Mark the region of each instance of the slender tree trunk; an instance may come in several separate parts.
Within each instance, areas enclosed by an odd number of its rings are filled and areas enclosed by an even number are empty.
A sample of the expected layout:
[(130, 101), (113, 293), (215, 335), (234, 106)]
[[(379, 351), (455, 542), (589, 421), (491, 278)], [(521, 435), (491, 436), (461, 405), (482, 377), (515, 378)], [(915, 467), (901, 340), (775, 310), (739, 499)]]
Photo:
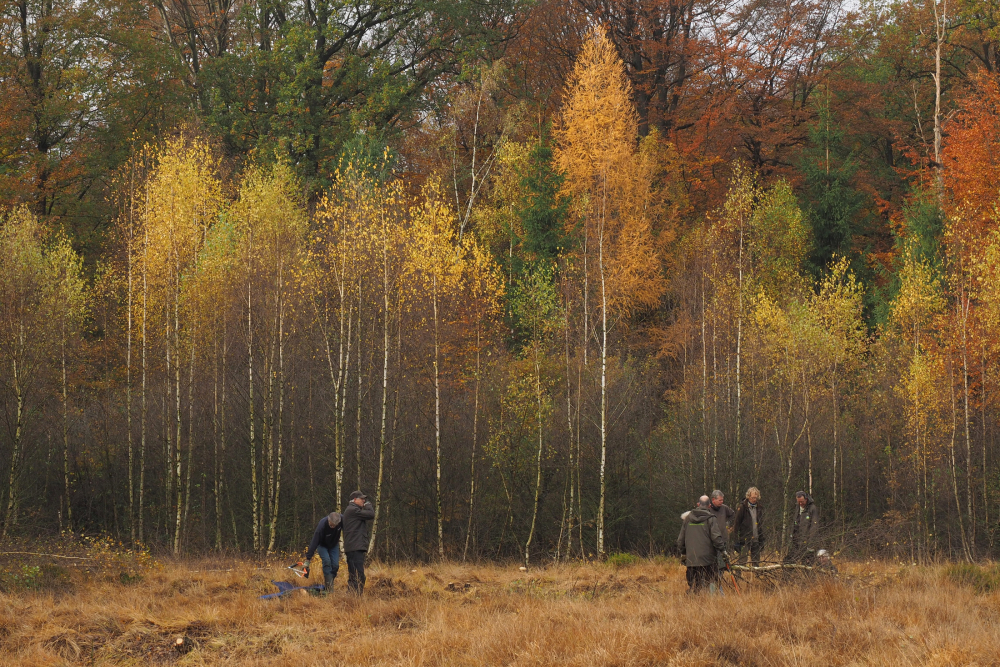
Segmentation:
[[(743, 287), (744, 275), (743, 266), (744, 244), (744, 217), (741, 213), (740, 225), (738, 271), (738, 298), (737, 325), (736, 372), (735, 456), (734, 460), (738, 463), (741, 459), (742, 401), (742, 330), (743, 308)], [(715, 466), (713, 461), (713, 477), (715, 472)]]
[(934, 12), (935, 26), (935, 70), (933, 76), (935, 88), (934, 137), (935, 184), (939, 208), (943, 203), (944, 192), (943, 181), (943, 166), (941, 158), (942, 140), (942, 115), (941, 111), (942, 93), (941, 67), (942, 63), (942, 50), (947, 31), (947, 0), (943, 2), (942, 10), (939, 12), (938, 0), (932, 0)]
[(61, 377), (62, 411), (63, 468), (64, 476), (64, 490), (66, 499), (67, 515), (67, 523), (70, 531), (73, 530), (71, 483), (69, 467), (68, 409), (68, 391), (66, 353), (66, 329), (65, 314), (61, 319), (61, 335), (60, 339), (61, 355)]
[(191, 474), (193, 455), (193, 441), (194, 407), (193, 394), (196, 336), (192, 330), (187, 393), (188, 409), (188, 441), (185, 480), (185, 491), (183, 521), (181, 535), (183, 544), (189, 530), (188, 519), (189, 515), (191, 492)]
[[(782, 444), (789, 441), (794, 411), (794, 398), (795, 394), (794, 385), (795, 373), (790, 373), (791, 380), (788, 397), (788, 408), (785, 426), (785, 434), (783, 438), (780, 436), (777, 419), (774, 420), (775, 441), (777, 450), (782, 451)], [(789, 485), (792, 473), (793, 460), (796, 447), (809, 425), (808, 418), (804, 418), (801, 430), (793, 442), (788, 446), (782, 497), (787, 499), (789, 495)], [(782, 519), (781, 546), (784, 547), (786, 543), (788, 524), (788, 514), (783, 502)], [(786, 364), (790, 352), (786, 348)]]
[(809, 385), (806, 378), (806, 371), (804, 365), (802, 371), (803, 387), (804, 409), (805, 422), (807, 426), (806, 431), (808, 454), (808, 487), (810, 496), (813, 496), (813, 450), (811, 438), (811, 428), (809, 425), (809, 410), (810, 406), (809, 399)]
[(284, 282), (283, 265), (279, 267), (278, 286), (278, 366), (277, 374), (278, 384), (278, 411), (276, 432), (277, 446), (271, 501), (271, 512), (267, 553), (273, 553), (276, 541), (276, 528), (279, 516), (280, 491), (283, 451), (283, 428), (285, 379), (284, 372)]
[(251, 479), (251, 495), (254, 551), (259, 553), (261, 547), (259, 497), (255, 427), (253, 360), (254, 359), (253, 346), (252, 299), (252, 279), (248, 270), (247, 285), (247, 315), (248, 335), (247, 339), (248, 361), (249, 409), (249, 432)]
[(276, 287), (271, 292), (274, 318), (268, 347), (269, 353), (264, 366), (264, 374), (267, 378), (267, 387), (263, 398), (265, 407), (262, 413), (262, 438), (263, 474), (265, 486), (262, 496), (262, 539), (269, 539), (273, 504), (275, 473), (275, 388), (278, 318), (278, 293)]
[(478, 434), (479, 397), (480, 390), (481, 323), (477, 320), (476, 333), (476, 361), (475, 378), (473, 428), (471, 450), (470, 481), (469, 512), (465, 543), (463, 550), (462, 561), (466, 562), (470, 540), (472, 534), (475, 503), (476, 480), (475, 471)]
[[(405, 376), (401, 362), (401, 350), (402, 324), (401, 315), (402, 307), (397, 294), (397, 309), (396, 364), (398, 376), (394, 389), (393, 404), (393, 417), (391, 429), (390, 450), (387, 483), (387, 489), (391, 490), (393, 486), (393, 479), (398, 421), (399, 417), (399, 388)], [(389, 553), (391, 518), (389, 501), (391, 497), (387, 491), (384, 503), (386, 546), (387, 556)]]
[[(838, 423), (839, 419), (838, 404), (838, 394), (836, 386), (837, 368), (836, 362), (833, 368), (833, 373), (831, 379), (831, 390), (833, 414), (832, 420), (833, 432), (833, 478), (832, 501), (835, 517), (838, 512), (838, 498), (837, 489), (838, 477), (837, 473), (838, 457)], [(867, 510), (867, 500), (866, 502), (866, 512)]]
[(585, 556), (583, 537), (582, 490), (582, 479), (581, 470), (582, 448), (581, 428), (582, 424), (581, 416), (582, 396), (582, 374), (585, 363), (581, 363), (578, 358), (577, 367), (578, 373), (576, 411), (575, 419), (576, 429), (576, 457), (575, 476), (577, 492), (577, 518), (578, 540), (581, 558)]
[(971, 441), (969, 382), (967, 327), (969, 307), (969, 301), (968, 296), (963, 294), (957, 305), (961, 310), (962, 359), (963, 367), (963, 390), (966, 467), (966, 504), (969, 523), (969, 549), (971, 557), (975, 558), (975, 542), (976, 524), (973, 507)]
[(564, 314), (564, 351), (566, 379), (566, 394), (568, 466), (567, 472), (568, 486), (568, 505), (566, 510), (567, 546), (566, 557), (572, 557), (572, 534), (574, 523), (574, 506), (575, 498), (574, 475), (575, 466), (571, 376), (570, 361), (570, 321), (569, 316), (570, 302), (567, 296)]
[(588, 366), (589, 328), (589, 253), (589, 214), (584, 221), (585, 227), (583, 237), (584, 244), (583, 253), (583, 297), (582, 301), (583, 309), (583, 329), (582, 333), (583, 355), (583, 365)]
[[(228, 333), (228, 322), (224, 318), (223, 323), (222, 372), (221, 389), (220, 424), (220, 476), (222, 481), (220, 485), (220, 496), (226, 497), (227, 490), (226, 479), (227, 433), (227, 385)], [(233, 546), (237, 546), (238, 540), (234, 511), (231, 496), (228, 503), (231, 522)]]
[(538, 441), (536, 468), (536, 478), (532, 517), (529, 534), (525, 544), (524, 556), (525, 566), (529, 566), (530, 558), (530, 549), (535, 533), (541, 492), (542, 474), (542, 462), (544, 446), (543, 433), (543, 423), (542, 394), (540, 376), (539, 342), (535, 341), (534, 361), (536, 398), (537, 429)]
[(601, 286), (602, 321), (601, 362), (601, 396), (600, 419), (601, 455), (600, 470), (600, 482), (597, 536), (597, 552), (598, 558), (603, 558), (605, 554), (605, 526), (606, 480), (607, 436), (607, 310), (608, 304), (606, 286), (604, 259), (604, 218), (602, 214), (599, 242), (599, 266)]
[(180, 270), (177, 266), (174, 305), (174, 321), (173, 332), (176, 361), (174, 367), (176, 445), (174, 451), (175, 458), (176, 506), (173, 545), (173, 552), (175, 556), (179, 554), (182, 523), (183, 506), (182, 487), (182, 457), (183, 453), (181, 403), (181, 365), (179, 331)]
[(161, 408), (162, 424), (164, 435), (164, 464), (167, 474), (166, 484), (163, 508), (165, 528), (168, 539), (172, 538), (169, 527), (171, 516), (174, 477), (173, 454), (173, 445), (170, 414), (171, 372), (172, 367), (169, 305), (163, 308), (164, 314), (164, 333), (163, 342), (165, 354), (165, 374), (163, 380), (163, 394)]
[(134, 448), (132, 428), (131, 374), (132, 356), (132, 334), (133, 294), (133, 276), (132, 259), (133, 227), (130, 209), (130, 221), (127, 242), (127, 275), (126, 354), (126, 418), (128, 471), (128, 490), (129, 506), (128, 517), (131, 542), (134, 548), (136, 542), (134, 470)]
[(955, 442), (957, 434), (957, 409), (955, 393), (952, 360), (949, 358), (949, 379), (951, 391), (953, 426), (949, 447), (951, 474), (953, 483), (954, 499), (955, 500), (964, 559), (971, 561), (971, 554), (966, 539), (962, 508), (959, 496), (959, 491), (957, 479), (957, 470), (955, 450)]
[(20, 472), (20, 463), (25, 414), (25, 400), (23, 382), (23, 363), (19, 364), (17, 359), (24, 359), (25, 333), (23, 323), (19, 328), (18, 347), (13, 365), (13, 381), (16, 409), (14, 436), (12, 443), (8, 491), (8, 499), (2, 533), (0, 533), (0, 540), (5, 540), (11, 529), (16, 522), (18, 505), (18, 484)]
[[(713, 316), (712, 335), (713, 367), (712, 384), (713, 388), (712, 415), (713, 413), (712, 431), (713, 451), (718, 451), (719, 435), (719, 386), (718, 339), (717, 334), (718, 328), (717, 309), (713, 308)], [(706, 479), (704, 487), (706, 491), (709, 487)], [(704, 462), (705, 469), (707, 472), (707, 456)]]
[(557, 538), (554, 560), (557, 563), (561, 561), (563, 557), (562, 544), (563, 536), (567, 535), (568, 496), (571, 478), (568, 473), (564, 480), (564, 485), (562, 497), (562, 509), (560, 525), (560, 529)]
[(435, 479), (438, 549), (439, 558), (444, 560), (443, 531), (443, 512), (441, 488), (441, 442), (440, 409), (439, 357), (440, 353), (438, 300), (437, 287), (437, 277), (435, 273), (432, 277), (432, 291), (434, 335), (434, 359), (433, 364), (435, 399)]
[(141, 359), (141, 400), (139, 473), (138, 496), (138, 540), (140, 544), (144, 543), (144, 494), (146, 441), (147, 431), (147, 317), (148, 287), (148, 232), (144, 223), (142, 321), (141, 330), (142, 340)]
[(383, 217), (382, 240), (383, 270), (383, 365), (380, 428), (378, 470), (375, 497), (375, 514), (372, 525), (371, 546), (371, 555), (373, 559), (376, 553), (379, 522), (381, 511), (386, 443), (386, 433), (388, 394), (389, 340), (390, 311), (389, 306), (388, 246), (386, 224)]
[(337, 440), (336, 463), (336, 475), (335, 473), (337, 500), (338, 504), (343, 502), (343, 487), (345, 467), (346, 434), (345, 423), (346, 413), (347, 389), (349, 382), (349, 369), (352, 344), (353, 307), (348, 306), (346, 346), (342, 346), (344, 353), (340, 376), (341, 380), (340, 387), (340, 407), (336, 417), (339, 436)]
[(985, 344), (982, 348), (981, 365), (981, 373), (982, 379), (981, 383), (982, 391), (981, 400), (982, 450), (983, 507), (984, 509), (984, 529), (992, 547), (992, 541), (990, 528), (989, 509), (987, 455), (987, 426), (986, 415), (987, 393), (987, 372), (985, 364)]
[(362, 370), (362, 321), (361, 316), (362, 298), (361, 281), (359, 277), (358, 286), (358, 301), (359, 307), (358, 316), (357, 353), (357, 393), (356, 416), (356, 487), (359, 491), (362, 487), (362, 385), (363, 381)]
[(221, 488), (222, 480), (220, 450), (219, 397), (219, 355), (218, 324), (216, 320), (213, 327), (213, 421), (213, 481), (215, 520), (215, 530), (214, 541), (216, 550), (221, 552), (222, 538), (222, 509)]
[(703, 488), (708, 489), (709, 485), (707, 477), (707, 463), (709, 448), (709, 440), (707, 432), (707, 356), (706, 333), (706, 311), (705, 276), (702, 272), (701, 281), (701, 297), (701, 336), (702, 358), (702, 385), (701, 410), (703, 461)]

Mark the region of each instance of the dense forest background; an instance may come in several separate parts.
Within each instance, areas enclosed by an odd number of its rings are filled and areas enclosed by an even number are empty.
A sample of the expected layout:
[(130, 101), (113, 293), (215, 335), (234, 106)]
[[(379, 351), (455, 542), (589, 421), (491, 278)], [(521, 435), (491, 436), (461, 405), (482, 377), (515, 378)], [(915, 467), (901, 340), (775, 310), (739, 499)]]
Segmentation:
[(1000, 3), (990, 0), (863, 2), (796, 0), (4, 0), (0, 13), (0, 539), (101, 532), (175, 553), (232, 550), (266, 553), (303, 547), (316, 521), (361, 487), (377, 504), (373, 552), (384, 558), (542, 559), (669, 551), (683, 510), (700, 494), (720, 487), (733, 505), (750, 484), (762, 489), (771, 547), (787, 543), (794, 490), (813, 493), (833, 548), (912, 559), (995, 556), (1000, 525), (1000, 211)]

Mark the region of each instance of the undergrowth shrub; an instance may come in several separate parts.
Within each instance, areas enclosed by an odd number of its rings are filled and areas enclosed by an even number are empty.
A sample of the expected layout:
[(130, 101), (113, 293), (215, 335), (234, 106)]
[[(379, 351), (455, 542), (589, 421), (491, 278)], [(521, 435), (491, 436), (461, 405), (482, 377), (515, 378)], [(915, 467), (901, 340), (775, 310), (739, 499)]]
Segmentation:
[(0, 576), (4, 588), (10, 590), (15, 590), (38, 591), (42, 586), (42, 571), (40, 567), (36, 565), (21, 564), (20, 566), (4, 572)]
[(96, 570), (105, 572), (107, 576), (125, 585), (141, 582), (149, 571), (156, 567), (157, 563), (145, 546), (128, 547), (124, 542), (105, 536), (100, 537), (84, 537), (87, 554)]
[(983, 566), (971, 563), (956, 563), (948, 565), (945, 569), (945, 576), (954, 583), (970, 588), (979, 593), (988, 593), (1000, 589), (1000, 564), (995, 563), (987, 566)]
[(608, 556), (606, 562), (609, 566), (618, 567), (623, 567), (638, 564), (641, 560), (639, 557), (629, 553), (613, 553)]

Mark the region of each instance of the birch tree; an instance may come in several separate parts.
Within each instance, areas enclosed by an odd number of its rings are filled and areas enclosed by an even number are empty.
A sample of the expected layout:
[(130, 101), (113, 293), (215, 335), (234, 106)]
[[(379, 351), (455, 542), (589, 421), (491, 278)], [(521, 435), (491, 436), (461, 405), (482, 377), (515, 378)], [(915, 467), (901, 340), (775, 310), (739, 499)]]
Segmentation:
[(59, 233), (49, 234), (34, 215), (24, 206), (7, 213), (0, 228), (0, 289), (0, 386), (6, 435), (6, 494), (0, 539), (6, 538), (17, 524), (21, 501), (21, 486), (29, 457), (35, 452), (40, 436), (37, 430), (37, 421), (46, 396), (46, 382), (55, 375), (62, 378), (54, 386), (60, 388), (64, 435), (68, 396), (63, 364), (52, 362), (64, 360), (70, 336), (82, 317), (85, 304), (85, 293), (81, 273), (81, 260), (72, 249), (67, 238)]
[(445, 306), (452, 303), (463, 274), (464, 257), (459, 244), (456, 217), (436, 181), (432, 180), (425, 186), (421, 201), (411, 212), (412, 235), (411, 250), (407, 259), (406, 269), (408, 280), (417, 292), (417, 296), (429, 306), (430, 313), (423, 318), (432, 339), (431, 369), (434, 403), (435, 498), (437, 530), (437, 549), (439, 558), (444, 559), (444, 522), (441, 485), (442, 463), (441, 385), (442, 381), (442, 329), (450, 318)]

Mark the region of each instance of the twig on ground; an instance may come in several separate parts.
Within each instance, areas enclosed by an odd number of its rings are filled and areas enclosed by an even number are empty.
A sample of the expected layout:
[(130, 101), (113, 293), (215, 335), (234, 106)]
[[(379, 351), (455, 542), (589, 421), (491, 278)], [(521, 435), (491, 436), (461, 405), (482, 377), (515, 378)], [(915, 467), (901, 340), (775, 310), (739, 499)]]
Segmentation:
[(0, 552), (0, 556), (13, 555), (22, 555), (39, 556), (51, 558), (56, 558), (80, 560), (95, 560), (90, 557), (68, 556), (56, 554), (52, 554), (32, 552), (10, 551), (12, 552)]

